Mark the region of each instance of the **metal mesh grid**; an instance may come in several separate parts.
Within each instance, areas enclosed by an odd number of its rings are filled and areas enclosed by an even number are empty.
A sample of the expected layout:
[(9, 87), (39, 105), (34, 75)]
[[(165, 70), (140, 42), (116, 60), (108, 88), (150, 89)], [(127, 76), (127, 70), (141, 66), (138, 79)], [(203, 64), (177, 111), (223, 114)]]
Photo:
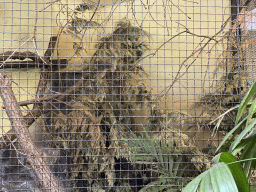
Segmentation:
[[(234, 126), (235, 112), (226, 117), (216, 133), (212, 133), (216, 123), (211, 122), (224, 112), (240, 102), (248, 87), (248, 78), (254, 80), (254, 59), (255, 45), (248, 43), (254, 32), (243, 31), (241, 40), (238, 31), (244, 26), (238, 18), (238, 10), (242, 13), (242, 8), (248, 8), (248, 4), (238, 7), (239, 1), (217, 0), (196, 0), (112, 1), (59, 0), (55, 1), (35, 0), (6, 0), (0, 1), (1, 73), (1, 90), (7, 89), (6, 95), (13, 95), (17, 100), (2, 102), (1, 118), (0, 185), (2, 191), (135, 191), (164, 191), (169, 190), (180, 191), (188, 182), (210, 166), (210, 162), (221, 139)], [(16, 118), (9, 116), (15, 111)], [(11, 77), (11, 86), (6, 75)]]
[(246, 54), (245, 56), (248, 76), (248, 80), (252, 82), (254, 82), (256, 77), (254, 72), (255, 70), (255, 58), (254, 60), (255, 54), (255, 46), (253, 42), (256, 40), (254, 40), (255, 38), (255, 15), (254, 17), (255, 7), (254, 2), (251, 2), (246, 8), (247, 11), (251, 13), (251, 18), (250, 16), (247, 20), (246, 18), (246, 29), (243, 34), (243, 39), (247, 45), (245, 50)]

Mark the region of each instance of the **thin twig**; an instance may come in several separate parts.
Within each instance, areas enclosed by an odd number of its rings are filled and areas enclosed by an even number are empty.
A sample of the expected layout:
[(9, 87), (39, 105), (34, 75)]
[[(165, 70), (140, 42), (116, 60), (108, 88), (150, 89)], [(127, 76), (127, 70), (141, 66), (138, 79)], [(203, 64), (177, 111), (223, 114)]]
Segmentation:
[[(61, 98), (58, 100), (63, 100), (66, 96), (71, 95), (72, 95), (78, 90), (82, 88), (80, 87), (85, 87), (87, 86), (83, 84), (83, 78), (81, 78), (74, 85), (70, 87), (63, 93), (58, 93), (51, 95), (46, 96), (39, 98), (29, 100), (18, 102), (16, 103), (20, 106), (27, 106), (27, 105), (39, 103), (44, 102), (51, 100), (53, 100), (59, 97)], [(107, 71), (106, 70), (99, 74), (98, 73), (98, 78), (101, 79), (105, 76)], [(88, 87), (90, 86), (88, 85), (87, 85)], [(5, 107), (6, 106), (2, 107), (5, 108)]]
[[(231, 17), (231, 15), (224, 23), (221, 27), (221, 29), (214, 35), (210, 38), (208, 40), (203, 46), (203, 47), (197, 50), (192, 52), (181, 64), (177, 73), (172, 83), (167, 87), (158, 95), (156, 99), (158, 100), (160, 96), (161, 97), (166, 96), (166, 95), (170, 90), (173, 86), (178, 80), (179, 79), (186, 74), (191, 65), (195, 62), (198, 57), (202, 52), (207, 45), (224, 30), (228, 22)], [(186, 70), (181, 74), (181, 69), (188, 60), (197, 53), (198, 52), (197, 56), (196, 57), (190, 64), (186, 66)], [(188, 32), (186, 27), (186, 30), (180, 33)], [(163, 94), (164, 90), (166, 92)]]

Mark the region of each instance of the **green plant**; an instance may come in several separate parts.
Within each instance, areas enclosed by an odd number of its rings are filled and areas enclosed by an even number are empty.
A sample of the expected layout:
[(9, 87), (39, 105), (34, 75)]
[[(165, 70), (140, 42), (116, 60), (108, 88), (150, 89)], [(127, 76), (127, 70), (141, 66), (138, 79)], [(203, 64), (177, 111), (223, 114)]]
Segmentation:
[(183, 192), (196, 192), (200, 187), (200, 192), (210, 192), (208, 191), (217, 192), (225, 192), (229, 191), (234, 192), (243, 192), (241, 191), (248, 192), (249, 190), (249, 186), (248, 181), (241, 167), (241, 164), (237, 160), (231, 153), (227, 152), (222, 152), (213, 158), (213, 166), (208, 170), (204, 172), (198, 176), (186, 186), (183, 190)]
[[(182, 157), (175, 154), (173, 146), (172, 141), (166, 142), (162, 140), (153, 140), (151, 136), (146, 132), (144, 132), (144, 137), (138, 136), (131, 131), (131, 135), (130, 139), (125, 141), (128, 145), (131, 153), (132, 159), (136, 164), (140, 164), (149, 165), (152, 170), (153, 174), (157, 175), (158, 179), (151, 182), (141, 189), (140, 192), (152, 191), (156, 192), (161, 191), (180, 191), (179, 186), (185, 184), (189, 179), (181, 179), (184, 172), (180, 169), (180, 166), (182, 161)], [(183, 170), (186, 168), (183, 166)]]
[(234, 128), (225, 136), (223, 140), (220, 144), (216, 151), (223, 151), (213, 158), (213, 166), (208, 170), (203, 173), (197, 177), (186, 186), (183, 191), (186, 192), (192, 192), (200, 189), (200, 192), (207, 191), (221, 191), (234, 191), (245, 192), (250, 191), (249, 184), (249, 180), (251, 175), (252, 167), (253, 169), (256, 165), (256, 116), (255, 112), (256, 108), (256, 101), (255, 97), (256, 91), (256, 81), (241, 102), (240, 105), (229, 110), (225, 113), (219, 117), (219, 120), (216, 124), (216, 130), (223, 119), (224, 115), (233, 110), (238, 109)]

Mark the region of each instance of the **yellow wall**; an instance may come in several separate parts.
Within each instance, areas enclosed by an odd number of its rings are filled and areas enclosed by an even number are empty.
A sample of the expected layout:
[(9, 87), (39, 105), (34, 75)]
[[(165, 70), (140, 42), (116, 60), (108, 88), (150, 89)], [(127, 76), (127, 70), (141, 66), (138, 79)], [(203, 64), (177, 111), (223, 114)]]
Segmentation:
[[(225, 44), (220, 42), (216, 45), (216, 41), (210, 41), (201, 54), (195, 54), (182, 65), (183, 61), (187, 59), (194, 51), (201, 48), (209, 39), (197, 36), (205, 36), (212, 37), (220, 30), (222, 25), (230, 16), (229, 9), (229, 0), (179, 1), (180, 0), (165, 1), (143, 1), (137, 0), (134, 2), (125, 2), (119, 5), (100, 7), (98, 11), (94, 16), (94, 20), (106, 27), (103, 31), (99, 30), (88, 29), (84, 39), (84, 50), (92, 50), (100, 35), (105, 34), (110, 34), (113, 30), (115, 23), (122, 19), (127, 19), (131, 21), (133, 25), (140, 26), (150, 34), (152, 38), (150, 44), (150, 55), (158, 50), (155, 55), (144, 59), (141, 64), (149, 75), (150, 85), (153, 89), (154, 94), (162, 93), (166, 87), (170, 86), (179, 72), (184, 76), (178, 78), (178, 80), (167, 94), (166, 100), (167, 104), (165, 107), (179, 109), (186, 109), (191, 107), (202, 95), (213, 91), (216, 86), (216, 81), (222, 77), (223, 73), (222, 69), (218, 68), (224, 49)], [(64, 47), (68, 50), (61, 55), (74, 55), (67, 49), (72, 49), (74, 37), (68, 37), (64, 35), (62, 38), (63, 46), (70, 42), (70, 46)], [(88, 20), (94, 13), (94, 11), (87, 11), (79, 16)], [(58, 22), (60, 23), (67, 17), (66, 12), (60, 12)], [(172, 37), (187, 29), (196, 35), (184, 33), (171, 40)], [(74, 9), (74, 3), (79, 1), (69, 1), (69, 9)], [(221, 32), (218, 41), (230, 27), (228, 24), (222, 34)], [(102, 4), (111, 4), (111, 1), (107, 1), (101, 0)], [(58, 5), (55, 5), (55, 11), (59, 10)], [(74, 63), (80, 62), (74, 59)], [(169, 41), (164, 46), (163, 43)], [(68, 2), (63, 0), (62, 3)], [(146, 2), (150, 3), (147, 6)], [(162, 46), (160, 50), (157, 49)]]
[[(128, 18), (135, 26), (140, 26), (151, 35), (150, 50), (148, 54), (152, 54), (165, 42), (169, 40), (155, 55), (144, 59), (141, 64), (149, 75), (149, 81), (155, 95), (159, 94), (167, 87), (173, 83), (173, 80), (177, 73), (184, 74), (173, 86), (163, 101), (163, 106), (172, 109), (185, 109), (190, 108), (194, 102), (199, 101), (200, 96), (214, 90), (214, 83), (222, 76), (221, 69), (216, 70), (224, 47), (221, 43), (212, 48), (216, 43), (212, 40), (204, 51), (188, 69), (185, 68), (190, 65), (195, 58), (197, 54), (190, 58), (181, 68), (181, 63), (195, 50), (202, 46), (201, 42), (204, 38), (195, 36), (185, 33), (171, 40), (169, 39), (177, 34), (185, 30), (184, 26), (197, 35), (212, 36), (219, 31), (224, 21), (230, 16), (229, 9), (229, 0), (193, 0), (195, 1), (166, 0), (164, 4), (162, 0), (148, 1), (143, 1), (137, 0), (132, 4), (129, 2), (113, 6), (100, 6), (98, 12), (93, 19), (98, 22), (102, 21), (106, 27), (104, 33), (111, 33), (115, 24), (120, 19)], [(35, 51), (35, 47), (32, 40), (26, 41), (33, 36), (34, 26), (36, 14), (35, 9), (35, 0), (31, 1), (27, 0), (20, 1), (16, 0), (11, 0), (0, 3), (0, 27), (0, 42), (1, 52), (18, 49), (22, 43), (27, 42), (18, 51)], [(61, 22), (60, 18), (65, 18), (65, 14), (59, 12), (59, 5), (47, 6), (50, 4), (39, 4), (36, 9), (42, 11), (38, 13), (36, 37), (37, 41), (37, 50), (41, 56), (47, 48), (50, 36), (58, 32), (57, 24)], [(21, 87), (26, 89), (22, 96), (19, 96), (19, 100), (26, 100), (33, 97), (35, 91), (36, 81), (39, 77), (35, 70), (30, 73), (24, 72), (12, 72), (12, 76)], [(99, 37), (96, 30), (88, 30), (84, 38), (84, 48), (87, 50), (91, 49)], [(61, 49), (67, 49), (67, 54), (63, 54), (63, 58), (69, 54), (74, 38), (62, 36), (62, 40), (71, 41), (61, 44)], [(69, 10), (75, 9), (74, 3), (78, 4), (83, 1), (70, 1), (62, 0), (61, 3), (68, 3)], [(3, 109), (1, 115), (3, 124), (7, 129), (9, 122)], [(94, 12), (86, 11), (80, 18), (89, 18)], [(102, 5), (113, 2), (101, 0)], [(39, 3), (43, 3), (44, 1), (37, 0)], [(149, 5), (141, 3), (149, 2)], [(55, 20), (57, 14), (59, 19)], [(23, 81), (18, 79), (23, 77)], [(30, 93), (28, 98), (26, 93)], [(73, 62), (79, 62), (77, 59)], [(29, 86), (29, 90), (25, 87)]]

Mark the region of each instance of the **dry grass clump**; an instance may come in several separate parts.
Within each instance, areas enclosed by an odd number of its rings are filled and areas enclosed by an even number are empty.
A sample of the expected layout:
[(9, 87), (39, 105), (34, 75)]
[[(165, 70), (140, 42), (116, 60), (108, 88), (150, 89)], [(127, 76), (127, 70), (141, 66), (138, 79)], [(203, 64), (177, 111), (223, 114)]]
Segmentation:
[[(166, 129), (165, 125), (170, 123), (171, 116), (166, 120), (164, 111), (158, 110), (158, 107), (151, 95), (151, 91), (143, 79), (144, 72), (139, 62), (148, 48), (149, 35), (141, 29), (136, 27), (132, 27), (129, 22), (119, 22), (112, 34), (102, 38), (96, 46), (97, 50), (88, 63), (85, 63), (80, 67), (81, 71), (68, 71), (68, 67), (59, 71), (49, 73), (49, 80), (47, 84), (46, 94), (63, 93), (69, 88), (80, 81), (79, 87), (76, 87), (73, 92), (66, 95), (60, 95), (59, 98), (43, 103), (42, 108), (46, 111), (42, 117), (44, 121), (43, 132), (47, 133), (46, 138), (49, 142), (50, 147), (59, 149), (59, 154), (66, 154), (72, 166), (70, 166), (70, 175), (71, 179), (84, 179), (88, 181), (88, 186), (97, 186), (132, 185), (128, 180), (123, 179), (122, 183), (116, 184), (118, 175), (125, 179), (127, 172), (116, 173), (116, 159), (124, 159), (133, 164), (129, 167), (129, 171), (134, 170), (142, 170), (144, 165), (136, 164), (136, 161), (132, 161), (129, 145), (125, 141), (131, 139), (131, 133), (136, 133), (143, 138), (144, 132), (149, 132), (152, 136), (152, 140), (157, 139), (166, 140), (174, 140), (175, 153), (182, 154), (188, 153), (190, 148), (195, 148), (190, 153), (190, 157), (184, 155), (186, 162), (194, 154), (203, 154), (192, 145), (187, 136), (178, 131), (171, 130), (171, 128)], [(196, 168), (201, 169), (204, 167), (203, 162)], [(151, 177), (148, 171), (147, 171), (144, 176)], [(192, 158), (193, 161), (200, 161), (198, 159)], [(101, 181), (97, 178), (103, 178)], [(148, 179), (144, 179), (146, 183)]]
[(128, 147), (124, 144), (120, 144), (119, 140), (127, 138), (127, 134), (132, 131), (141, 131), (136, 128), (136, 121), (135, 110), (148, 111), (152, 111), (150, 90), (141, 79), (143, 72), (142, 68), (138, 63), (144, 52), (149, 48), (145, 41), (149, 37), (141, 28), (132, 27), (128, 22), (120, 22), (112, 34), (101, 39), (97, 46), (97, 50), (91, 59), (90, 63), (84, 63), (82, 71), (72, 72), (65, 71), (53, 73), (47, 85), (51, 90), (51, 92), (64, 92), (68, 87), (72, 86), (80, 79), (82, 83), (81, 87), (72, 94), (66, 95), (65, 100), (56, 99), (44, 104), (43, 109), (51, 109), (48, 113), (44, 115), (45, 125), (44, 132), (50, 133), (47, 138), (51, 143), (51, 147), (58, 148), (63, 151), (70, 157), (70, 161), (75, 165), (71, 169), (72, 174), (71, 179), (77, 178), (81, 170), (84, 179), (89, 179), (98, 178), (100, 173), (109, 170), (107, 176), (110, 185), (113, 185), (114, 157), (118, 157), (125, 150), (121, 149)]
[[(71, 34), (82, 41), (77, 41), (73, 43), (75, 61), (82, 60), (80, 65), (71, 62), (73, 58), (69, 59), (69, 65), (63, 69), (49, 72), (46, 94), (64, 93), (66, 90), (80, 81), (79, 86), (73, 92), (43, 104), (42, 108), (46, 111), (42, 117), (44, 121), (44, 131), (47, 135), (50, 147), (59, 149), (61, 154), (66, 154), (72, 166), (70, 166), (70, 179), (84, 179), (88, 181), (88, 186), (106, 186), (113, 187), (120, 177), (129, 179), (129, 174), (125, 176), (126, 172), (116, 173), (116, 159), (125, 159), (133, 165), (129, 167), (129, 171), (136, 170), (150, 169), (150, 166), (138, 164), (132, 157), (131, 151), (127, 142), (131, 137), (131, 133), (136, 132), (142, 139), (147, 131), (153, 140), (158, 140), (162, 142), (161, 146), (168, 146), (168, 141), (173, 141), (173, 145), (168, 147), (173, 148), (173, 153), (183, 156), (181, 162), (192, 162), (190, 169), (204, 170), (209, 164), (208, 156), (202, 153), (198, 148), (194, 146), (189, 138), (179, 130), (172, 127), (173, 124), (196, 124), (187, 115), (173, 111), (161, 111), (154, 100), (149, 87), (143, 79), (145, 74), (139, 62), (144, 54), (148, 49), (149, 35), (140, 28), (131, 26), (130, 22), (123, 21), (118, 23), (111, 34), (104, 36), (100, 35), (98, 41), (94, 46), (95, 51), (90, 58), (83, 58), (85, 53), (83, 40), (88, 26), (99, 30), (103, 25), (74, 16), (60, 33)], [(217, 109), (218, 105), (210, 105), (208, 101), (215, 100), (216, 94), (199, 103)], [(124, 179), (119, 185), (127, 186), (132, 184)], [(139, 174), (150, 177), (147, 172)], [(56, 47), (61, 49), (61, 43)], [(217, 90), (222, 94), (223, 90)], [(227, 88), (223, 89), (227, 93)]]

